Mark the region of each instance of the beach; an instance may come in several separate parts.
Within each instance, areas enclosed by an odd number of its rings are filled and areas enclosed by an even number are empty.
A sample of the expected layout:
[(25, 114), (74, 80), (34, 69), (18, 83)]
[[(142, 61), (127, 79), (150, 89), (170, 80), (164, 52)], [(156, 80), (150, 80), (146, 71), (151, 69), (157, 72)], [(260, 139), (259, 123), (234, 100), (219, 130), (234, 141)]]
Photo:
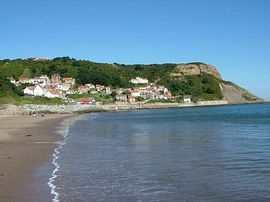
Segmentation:
[[(40, 115), (33, 116), (13, 115), (0, 115), (0, 202), (11, 201), (15, 202), (18, 201), (22, 202), (25, 201), (42, 201), (39, 199), (40, 191), (37, 189), (29, 189), (36, 179), (34, 178), (33, 173), (38, 167), (51, 160), (54, 150), (57, 145), (56, 142), (63, 139), (63, 134), (56, 131), (56, 127), (60, 125), (64, 119), (66, 119), (75, 115), (67, 114), (47, 114), (43, 117)], [(38, 179), (45, 181), (41, 183), (46, 185), (49, 179)], [(50, 197), (50, 193), (48, 193), (48, 197)]]

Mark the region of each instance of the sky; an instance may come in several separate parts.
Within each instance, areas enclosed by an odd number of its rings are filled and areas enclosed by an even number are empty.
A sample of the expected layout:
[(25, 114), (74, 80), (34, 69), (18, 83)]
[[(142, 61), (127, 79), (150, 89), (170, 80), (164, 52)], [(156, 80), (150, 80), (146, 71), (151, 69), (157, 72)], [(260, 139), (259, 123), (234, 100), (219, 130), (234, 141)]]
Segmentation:
[(270, 101), (270, 0), (264, 0), (22, 0), (0, 0), (0, 59), (8, 59), (35, 57), (51, 57), (68, 56), (78, 59), (83, 59), (97, 62), (135, 64), (172, 63), (203, 62), (216, 66), (225, 80), (230, 80), (246, 88), (253, 93)]

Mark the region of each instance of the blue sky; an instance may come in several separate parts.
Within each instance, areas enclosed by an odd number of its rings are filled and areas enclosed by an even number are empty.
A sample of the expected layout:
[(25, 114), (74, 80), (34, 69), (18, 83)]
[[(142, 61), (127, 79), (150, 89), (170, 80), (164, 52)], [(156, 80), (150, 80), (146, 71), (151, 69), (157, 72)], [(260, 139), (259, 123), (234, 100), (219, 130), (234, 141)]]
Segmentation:
[(112, 62), (132, 64), (137, 63), (179, 63), (199, 61), (215, 65), (222, 74), (224, 79), (233, 81), (254, 93), (270, 100), (270, 64), (270, 1), (266, 0), (135, 0), (28, 0), (0, 0), (0, 59), (9, 58), (46, 57), (69, 56), (78, 59), (86, 59), (98, 62)]

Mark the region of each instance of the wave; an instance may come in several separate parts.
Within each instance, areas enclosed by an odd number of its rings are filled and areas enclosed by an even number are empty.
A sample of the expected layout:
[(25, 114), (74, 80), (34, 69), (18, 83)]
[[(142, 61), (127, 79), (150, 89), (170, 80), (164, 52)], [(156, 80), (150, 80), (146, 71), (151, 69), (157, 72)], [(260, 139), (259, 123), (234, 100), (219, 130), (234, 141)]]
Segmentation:
[(58, 146), (56, 147), (52, 156), (53, 158), (52, 164), (54, 168), (53, 172), (52, 173), (50, 179), (49, 177), (48, 185), (51, 189), (51, 193), (53, 196), (52, 202), (59, 202), (59, 194), (56, 190), (57, 188), (55, 184), (54, 183), (56, 177), (57, 179), (57, 172), (59, 171), (60, 167), (60, 166), (57, 162), (58, 157), (59, 159), (58, 153), (59, 155), (60, 151), (66, 143), (67, 139), (68, 131), (69, 133), (69, 128), (65, 129), (67, 130), (61, 131), (57, 131), (64, 135), (64, 139), (61, 141), (57, 142)]

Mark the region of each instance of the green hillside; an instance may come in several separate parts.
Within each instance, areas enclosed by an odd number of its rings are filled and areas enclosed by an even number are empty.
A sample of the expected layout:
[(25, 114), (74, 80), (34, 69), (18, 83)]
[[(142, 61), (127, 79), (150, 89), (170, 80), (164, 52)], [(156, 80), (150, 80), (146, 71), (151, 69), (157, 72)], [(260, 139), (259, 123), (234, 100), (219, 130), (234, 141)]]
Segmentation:
[(29, 77), (39, 76), (44, 74), (50, 76), (55, 73), (59, 73), (63, 77), (74, 77), (77, 84), (84, 84), (88, 83), (97, 84), (101, 84), (115, 88), (120, 87), (133, 87), (129, 80), (137, 76), (148, 78), (150, 82), (154, 82), (158, 85), (163, 85), (169, 89), (174, 96), (178, 96), (180, 98), (184, 95), (191, 95), (193, 100), (213, 100), (222, 98), (222, 93), (219, 87), (219, 81), (212, 75), (207, 74), (195, 75), (187, 75), (179, 77), (173, 77), (171, 73), (178, 73), (177, 64), (154, 64), (146, 65), (140, 64), (128, 65), (113, 63), (115, 64), (98, 63), (82, 60), (78, 60), (67, 57), (63, 57), (45, 61), (35, 61), (31, 59), (0, 60), (0, 75), (2, 75), (1, 80), (0, 96), (3, 98), (7, 93), (12, 97), (21, 96), (21, 89), (19, 89), (14, 86), (10, 86), (7, 80), (2, 78), (11, 77), (17, 79), (21, 76), (31, 76)]

